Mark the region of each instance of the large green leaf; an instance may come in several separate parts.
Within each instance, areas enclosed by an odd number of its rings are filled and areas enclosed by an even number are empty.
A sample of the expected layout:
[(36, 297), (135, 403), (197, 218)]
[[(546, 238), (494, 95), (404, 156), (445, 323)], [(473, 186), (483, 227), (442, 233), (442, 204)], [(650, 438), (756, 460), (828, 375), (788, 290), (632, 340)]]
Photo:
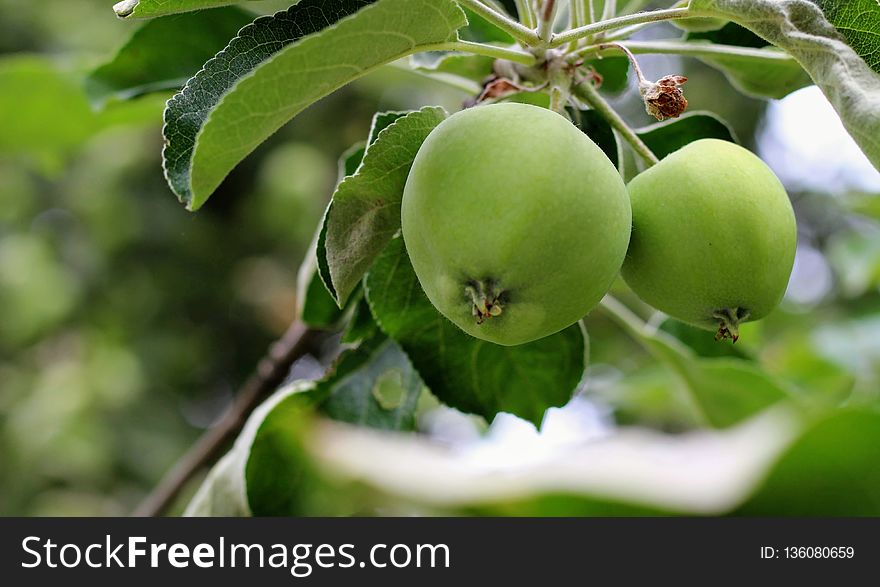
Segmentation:
[(356, 172), (342, 181), (335, 192), (325, 220), (326, 232), (324, 247), (333, 290), (340, 305), (344, 304), (374, 260), (400, 228), (400, 209), (405, 183), (414, 158), (425, 138), (447, 116), (443, 108), (429, 107), (398, 118), (374, 136)]
[(880, 46), (876, 33), (880, 4), (873, 0), (837, 1), (825, 0), (815, 3), (809, 0), (691, 0), (691, 8), (707, 15), (717, 15), (739, 23), (792, 55), (801, 64), (838, 112), (845, 126), (875, 167), (880, 168), (880, 77), (876, 69)]
[(457, 29), (466, 24), (463, 12), (452, 0), (304, 0), (284, 13), (258, 20), (248, 27), (171, 101), (166, 112), (166, 175), (176, 194), (193, 210), (200, 207), (234, 166), (279, 128), (312, 103), (379, 66), (434, 45), (455, 40)]
[(556, 334), (534, 342), (513, 347), (504, 347), (474, 338), (466, 334), (440, 314), (432, 305), (422, 290), (406, 253), (402, 239), (398, 238), (391, 242), (375, 263), (366, 278), (365, 287), (371, 309), (382, 330), (399, 342), (432, 392), (443, 402), (462, 411), (481, 415), (490, 420), (499, 412), (509, 412), (540, 425), (545, 411), (551, 407), (563, 405), (569, 401), (583, 376), (586, 359), (585, 334), (579, 325), (574, 325)]
[[(193, 202), (191, 167), (199, 135), (212, 112), (238, 83), (285, 47), (327, 27), (371, 4), (371, 0), (330, 0), (325, 7), (319, 0), (307, 0), (273, 16), (260, 18), (241, 30), (226, 48), (204, 66), (168, 104), (165, 114), (165, 131), (166, 145), (163, 153), (166, 176), (172, 189), (193, 210), (203, 202)], [(208, 198), (209, 192), (201, 199)]]
[(152, 18), (165, 15), (211, 8), (254, 0), (122, 0), (113, 6), (113, 11), (121, 18)]
[(138, 29), (110, 61), (95, 69), (86, 80), (86, 90), (92, 102), (101, 106), (110, 98), (126, 99), (153, 91), (181, 88), (186, 81), (200, 70), (204, 63), (218, 53), (239, 30), (255, 18), (252, 13), (235, 7), (229, 7), (195, 13), (165, 17), (148, 22)]

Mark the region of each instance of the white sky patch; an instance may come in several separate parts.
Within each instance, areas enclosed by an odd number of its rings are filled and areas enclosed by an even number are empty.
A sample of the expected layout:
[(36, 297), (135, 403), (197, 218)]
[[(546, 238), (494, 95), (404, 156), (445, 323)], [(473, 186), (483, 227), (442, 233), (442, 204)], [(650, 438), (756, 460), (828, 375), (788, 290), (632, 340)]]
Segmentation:
[(880, 174), (869, 161), (845, 129), (839, 117), (818, 87), (810, 86), (794, 93), (779, 101), (771, 102), (768, 109), (765, 125), (758, 138), (758, 152), (789, 189), (794, 190), (830, 192), (836, 194), (854, 190), (880, 193)]

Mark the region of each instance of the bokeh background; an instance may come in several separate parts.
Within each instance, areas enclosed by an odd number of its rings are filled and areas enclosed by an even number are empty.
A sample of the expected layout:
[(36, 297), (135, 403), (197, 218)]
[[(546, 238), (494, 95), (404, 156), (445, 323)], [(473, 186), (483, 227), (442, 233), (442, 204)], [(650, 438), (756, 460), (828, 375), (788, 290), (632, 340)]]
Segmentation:
[[(111, 56), (137, 24), (116, 20), (109, 0), (0, 0), (0, 515), (120, 515), (128, 513), (196, 437), (220, 415), (269, 343), (283, 332), (295, 314), (296, 271), (337, 179), (337, 158), (349, 145), (365, 138), (373, 112), (438, 104), (455, 111), (468, 96), (459, 89), (389, 66), (308, 109), (238, 167), (200, 213), (187, 213), (167, 188), (161, 173), (161, 111), (167, 95), (151, 96), (95, 114), (81, 91), (82, 74)], [(770, 370), (805, 387), (841, 399), (880, 395), (880, 176), (860, 153), (819, 91), (809, 87), (779, 101), (752, 100), (733, 90), (721, 74), (695, 61), (666, 56), (639, 58), (647, 75), (654, 79), (673, 71), (687, 74), (691, 110), (712, 110), (730, 122), (741, 142), (759, 153), (785, 182), (797, 212), (800, 235), (795, 269), (783, 307), (762, 323), (749, 325), (738, 348), (720, 347), (673, 323), (666, 325), (703, 354), (730, 352), (754, 356)], [(599, 314), (587, 320), (593, 342), (590, 384), (567, 408), (551, 411), (541, 432), (511, 416), (501, 416), (488, 428), (453, 412), (428, 405), (422, 429), (447, 442), (474, 444), (482, 458), (515, 462), (613, 432), (615, 425), (637, 423), (676, 433), (693, 424), (666, 389), (672, 376)], [(633, 125), (651, 122), (632, 93), (614, 101)], [(676, 30), (661, 24), (644, 32), (650, 36), (677, 36)], [(270, 13), (284, 2), (252, 2), (254, 9)]]

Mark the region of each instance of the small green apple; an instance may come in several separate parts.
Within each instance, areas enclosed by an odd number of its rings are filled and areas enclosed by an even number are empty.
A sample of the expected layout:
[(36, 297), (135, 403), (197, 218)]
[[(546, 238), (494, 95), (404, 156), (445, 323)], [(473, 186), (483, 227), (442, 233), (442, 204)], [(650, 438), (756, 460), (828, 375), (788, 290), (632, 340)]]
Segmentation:
[(622, 273), (627, 284), (645, 302), (679, 320), (703, 328), (717, 331), (717, 338), (738, 339), (738, 324), (764, 317), (778, 305), (785, 291), (794, 261), (797, 236), (795, 217), (788, 197), (778, 178), (756, 155), (734, 143), (713, 139), (704, 139), (690, 143), (631, 180), (628, 186), (632, 205), (633, 233)]
[(605, 294), (620, 269), (627, 247), (631, 225), (631, 212), (625, 185), (609, 159), (590, 139), (559, 114), (533, 105), (507, 103), (474, 107), (455, 114), (434, 129), (419, 150), (406, 184), (402, 205), (402, 233), (416, 276), (431, 302), (445, 316), (472, 336), (503, 345), (516, 345), (545, 337), (573, 324), (589, 312)]

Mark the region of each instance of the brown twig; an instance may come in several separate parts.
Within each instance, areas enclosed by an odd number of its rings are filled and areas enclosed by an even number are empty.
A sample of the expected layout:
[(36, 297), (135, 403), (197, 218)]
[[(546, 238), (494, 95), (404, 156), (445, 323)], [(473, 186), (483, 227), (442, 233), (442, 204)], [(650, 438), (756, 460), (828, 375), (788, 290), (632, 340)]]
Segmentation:
[(240, 389), (233, 404), (226, 413), (214, 426), (207, 430), (189, 450), (172, 468), (132, 514), (136, 517), (155, 517), (163, 515), (189, 481), (200, 471), (221, 456), (229, 441), (241, 431), (248, 417), (261, 401), (282, 384), (294, 362), (307, 353), (318, 331), (308, 328), (296, 320), (281, 338), (271, 345), (265, 356), (260, 360), (255, 371)]

